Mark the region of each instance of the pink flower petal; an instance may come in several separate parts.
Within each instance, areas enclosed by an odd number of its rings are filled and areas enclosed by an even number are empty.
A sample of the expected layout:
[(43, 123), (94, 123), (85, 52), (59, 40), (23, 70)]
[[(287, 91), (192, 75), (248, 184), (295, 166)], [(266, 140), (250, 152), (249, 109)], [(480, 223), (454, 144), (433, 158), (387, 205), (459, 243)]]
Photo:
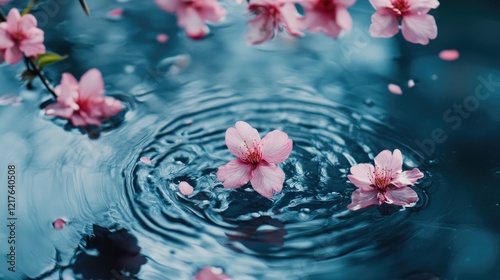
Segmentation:
[(408, 82), (408, 86), (409, 88), (413, 88), (415, 85), (415, 83), (413, 79), (410, 79)]
[(403, 161), (401, 150), (397, 149), (392, 154), (390, 150), (385, 150), (381, 152), (376, 156), (374, 160), (376, 169), (380, 170), (384, 170), (385, 169), (389, 171), (390, 171), (393, 176), (398, 173), (402, 171), (402, 167)]
[(195, 8), (187, 7), (186, 9), (177, 13), (179, 22), (179, 26), (184, 27), (188, 36), (193, 39), (199, 39), (203, 38), (207, 33), (208, 35), (209, 30), (200, 14)]
[(12, 34), (17, 33), (18, 31), (19, 24), (18, 24), (21, 18), (21, 16), (18, 10), (14, 8), (10, 10), (7, 16), (7, 31)]
[(6, 25), (5, 23), (2, 25), (0, 25), (0, 49), (5, 49), (13, 47), (15, 44), (14, 40), (13, 42), (9, 34), (5, 28), (3, 28), (1, 27)]
[(252, 175), (253, 166), (244, 162), (238, 158), (231, 161), (225, 165), (219, 168), (217, 175), (218, 180), (223, 182), (224, 188), (238, 188), (244, 185), (249, 182)]
[(162, 9), (168, 12), (172, 12), (173, 13), (177, 11), (181, 5), (182, 3), (182, 1), (172, 0), (155, 0), (156, 4)]
[(386, 203), (391, 204), (408, 207), (414, 206), (414, 203), (418, 200), (418, 196), (416, 192), (412, 189), (408, 187), (402, 187), (404, 188), (399, 188), (391, 189), (387, 190), (384, 195), (386, 198)]
[(88, 71), (81, 77), (79, 85), (80, 85), (80, 98), (85, 99), (97, 96), (102, 96), (105, 88), (103, 78), (101, 72), (97, 69), (92, 69)]
[(369, 29), (371, 36), (377, 38), (387, 38), (392, 37), (399, 32), (399, 26), (398, 19), (395, 15), (387, 13), (383, 14), (377, 12), (372, 15), (372, 23)]
[(414, 43), (418, 43), (423, 45), (427, 45), (429, 43), (429, 39), (436, 39), (438, 31), (436, 23), (434, 17), (430, 15), (426, 14), (411, 14), (403, 17), (402, 24), (402, 32), (405, 39), (410, 42)]
[(141, 162), (146, 164), (150, 165), (152, 164), (152, 160), (150, 158), (146, 157), (141, 157), (140, 160)]
[(262, 157), (262, 159), (270, 163), (276, 164), (285, 161), (289, 156), (292, 150), (293, 146), (293, 140), (289, 139), (287, 134), (281, 131), (275, 130), (266, 135), (260, 142)]
[(182, 194), (187, 196), (192, 194), (194, 189), (193, 188), (190, 184), (184, 181), (181, 181), (179, 184), (179, 190)]
[(63, 104), (59, 103), (55, 103), (47, 106), (44, 110), (46, 115), (51, 116), (55, 116), (67, 119), (69, 119), (72, 115), (74, 111), (72, 108), (68, 107)]
[(253, 170), (251, 181), (252, 186), (254, 190), (263, 196), (267, 198), (271, 198), (275, 192), (279, 193), (282, 190), (285, 177), (283, 170), (277, 166), (273, 164), (261, 163)]
[(374, 189), (370, 186), (375, 183), (373, 181), (374, 173), (375, 169), (373, 165), (369, 164), (358, 164), (351, 167), (350, 171), (352, 175), (347, 176), (350, 182), (351, 181), (357, 188), (361, 188), (366, 190), (370, 190)]
[(275, 20), (271, 16), (268, 12), (264, 12), (257, 15), (254, 19), (249, 22), (249, 28), (246, 34), (246, 40), (251, 44), (259, 44), (269, 40), (273, 37), (274, 33)]
[(294, 36), (304, 36), (304, 35), (300, 30), (300, 26), (299, 15), (295, 7), (294, 3), (288, 2), (282, 2), (285, 4), (280, 5), (279, 8), (279, 19), (286, 31), (290, 34)]
[(392, 5), (391, 2), (391, 0), (369, 0), (369, 1), (371, 4), (376, 10), (389, 7)]
[(124, 9), (122, 8), (118, 8), (111, 10), (107, 12), (107, 16), (114, 19), (118, 19), (122, 17), (123, 15)]
[(456, 50), (444, 50), (439, 53), (439, 57), (443, 60), (448, 61), (453, 61), (458, 59), (460, 55), (460, 53)]
[(5, 61), (10, 64), (15, 64), (22, 60), (23, 56), (22, 52), (20, 50), (17, 46), (12, 46), (14, 47), (7, 48), (4, 55), (5, 55)]
[(394, 180), (393, 184), (399, 187), (401, 187), (413, 185), (420, 179), (424, 177), (424, 174), (417, 168), (415, 168), (409, 171), (405, 171), (399, 174), (398, 177)]
[(238, 121), (235, 126), (237, 128), (230, 128), (226, 130), (225, 138), (226, 144), (228, 148), (234, 155), (244, 159), (246, 153), (253, 150), (257, 147), (260, 142), (260, 137), (257, 130), (252, 127), (247, 123), (242, 121)]
[(358, 189), (353, 192), (352, 197), (351, 196), (352, 201), (347, 207), (349, 210), (354, 211), (371, 206), (380, 204), (378, 196), (379, 192), (376, 190), (369, 191), (365, 191), (361, 189)]
[(388, 86), (388, 90), (392, 93), (398, 95), (402, 95), (403, 91), (402, 91), (401, 87), (395, 84), (389, 84)]
[(195, 280), (232, 280), (229, 276), (223, 273), (222, 269), (214, 267), (205, 267), (197, 273), (194, 279)]
[(24, 34), (29, 34), (32, 30), (33, 29), (37, 27), (37, 22), (36, 18), (32, 15), (31, 14), (27, 14), (23, 16), (22, 16), (18, 23), (19, 25), (18, 27), (20, 32)]
[(352, 18), (349, 13), (347, 9), (338, 8), (337, 10), (336, 19), (338, 25), (344, 30), (348, 32), (352, 30), (352, 24), (353, 26)]
[(159, 43), (163, 43), (167, 42), (169, 38), (168, 35), (164, 34), (158, 34), (157, 36), (157, 40)]
[(52, 224), (55, 229), (59, 230), (63, 229), (66, 224), (66, 221), (60, 218), (59, 218), (55, 220)]
[(431, 9), (436, 9), (440, 4), (438, 0), (412, 0), (410, 4), (410, 11), (413, 13), (417, 14), (419, 13), (424, 14), (428, 13)]

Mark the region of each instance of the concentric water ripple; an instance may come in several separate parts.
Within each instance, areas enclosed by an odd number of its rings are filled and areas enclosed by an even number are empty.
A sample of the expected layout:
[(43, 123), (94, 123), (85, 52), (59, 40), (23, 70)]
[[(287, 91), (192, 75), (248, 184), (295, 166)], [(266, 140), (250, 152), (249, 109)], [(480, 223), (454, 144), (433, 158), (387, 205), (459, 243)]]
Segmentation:
[[(410, 234), (407, 227), (400, 226), (407, 216), (426, 204), (426, 190), (431, 184), (432, 175), (424, 166), (419, 166), (427, 175), (415, 188), (420, 198), (416, 207), (410, 210), (387, 206), (354, 212), (346, 211), (352, 191), (356, 188), (345, 179), (351, 166), (358, 163), (369, 162), (382, 150), (400, 148), (405, 156), (405, 168), (410, 168), (424, 160), (404, 142), (410, 143), (374, 117), (365, 115), (303, 91), (296, 91), (271, 97), (264, 94), (254, 94), (247, 97), (220, 90), (214, 90), (194, 95), (182, 104), (177, 104), (171, 108), (193, 108), (188, 110), (174, 109), (168, 113), (168, 118), (154, 138), (142, 150), (125, 175), (131, 209), (145, 230), (173, 243), (199, 244), (208, 239), (215, 239), (221, 247), (267, 259), (288, 259), (302, 257), (309, 257), (319, 260), (334, 258), (373, 245), (373, 241), (388, 235), (396, 236)], [(225, 189), (216, 177), (217, 168), (234, 158), (226, 148), (224, 138), (225, 130), (239, 120), (244, 120), (256, 128), (262, 136), (274, 129), (279, 129), (287, 133), (294, 142), (293, 154), (281, 165), (286, 175), (285, 183), (282, 193), (276, 195), (270, 200), (259, 195), (248, 185), (235, 190)], [(194, 188), (194, 193), (187, 197), (178, 192), (179, 181), (188, 181)], [(152, 164), (140, 162), (141, 157), (151, 158)]]

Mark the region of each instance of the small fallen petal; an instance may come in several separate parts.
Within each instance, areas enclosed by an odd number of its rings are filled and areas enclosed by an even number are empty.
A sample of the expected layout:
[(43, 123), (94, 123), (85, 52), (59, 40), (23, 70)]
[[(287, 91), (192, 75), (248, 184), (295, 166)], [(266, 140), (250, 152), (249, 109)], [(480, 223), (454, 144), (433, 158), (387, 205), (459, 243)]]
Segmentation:
[(439, 53), (440, 60), (441, 59), (447, 61), (452, 61), (456, 60), (460, 57), (460, 53), (456, 50), (452, 49), (448, 50), (444, 50)]
[(52, 224), (55, 229), (60, 230), (66, 225), (66, 221), (60, 218), (59, 218), (55, 220)]
[(389, 84), (388, 86), (388, 90), (392, 93), (398, 95), (402, 95), (403, 92), (402, 91), (401, 87), (395, 84)]
[(141, 162), (146, 164), (151, 165), (152, 163), (151, 159), (146, 157), (141, 157), (140, 160)]
[(182, 194), (187, 196), (192, 194), (193, 192), (193, 187), (188, 183), (184, 181), (181, 181), (179, 184), (179, 189)]
[(157, 40), (159, 43), (163, 43), (167, 42), (169, 38), (168, 35), (164, 34), (158, 34), (157, 36)]
[(408, 87), (411, 88), (415, 86), (415, 83), (413, 79), (410, 79), (408, 82)]
[(22, 98), (15, 95), (9, 95), (5, 96), (0, 96), (0, 106), (17, 105), (21, 103), (22, 102)]
[(231, 278), (227, 275), (223, 273), (222, 269), (215, 267), (206, 267), (204, 268), (198, 272), (194, 279), (195, 280), (231, 280)]
[(118, 8), (111, 10), (107, 12), (107, 16), (110, 18), (115, 19), (120, 19), (122, 17), (124, 10), (123, 8)]

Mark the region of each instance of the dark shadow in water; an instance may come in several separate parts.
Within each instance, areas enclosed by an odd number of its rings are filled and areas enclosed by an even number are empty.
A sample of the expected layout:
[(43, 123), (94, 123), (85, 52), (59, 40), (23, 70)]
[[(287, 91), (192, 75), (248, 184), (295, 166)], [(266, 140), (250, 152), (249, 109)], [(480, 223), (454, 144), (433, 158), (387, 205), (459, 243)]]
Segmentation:
[[(258, 253), (267, 253), (272, 250), (283, 246), (287, 232), (283, 223), (276, 219), (274, 219), (268, 216), (264, 216), (248, 221), (243, 221), (238, 223), (237, 234), (226, 234), (231, 241), (235, 241), (240, 243), (247, 248)], [(261, 226), (269, 226), (271, 229), (260, 230)], [(232, 246), (235, 250), (239, 251), (238, 249)]]
[(146, 257), (140, 254), (141, 249), (138, 245), (137, 238), (132, 235), (125, 229), (112, 230), (95, 225), (93, 227), (94, 235), (85, 238), (85, 249), (90, 251), (95, 250), (99, 251), (97, 255), (91, 255), (86, 252), (82, 252), (77, 255), (75, 261), (72, 266), (73, 271), (75, 275), (80, 275), (82, 279), (114, 279), (118, 280), (131, 279), (138, 279), (133, 276), (139, 273), (141, 266), (147, 262)]

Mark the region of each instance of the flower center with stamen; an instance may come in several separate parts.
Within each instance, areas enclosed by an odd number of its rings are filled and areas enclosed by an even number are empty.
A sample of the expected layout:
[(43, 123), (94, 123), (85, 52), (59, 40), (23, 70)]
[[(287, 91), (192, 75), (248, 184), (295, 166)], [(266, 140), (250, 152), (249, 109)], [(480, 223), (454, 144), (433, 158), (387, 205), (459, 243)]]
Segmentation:
[(382, 192), (386, 191), (391, 183), (392, 179), (392, 170), (391, 170), (386, 167), (382, 168), (376, 167), (376, 169), (374, 172), (374, 180), (375, 187), (376, 187)]
[(316, 8), (323, 11), (328, 12), (334, 11), (335, 9), (335, 5), (332, 0), (319, 0), (316, 5)]
[(252, 146), (252, 148), (245, 140), (244, 145), (245, 146), (241, 148), (242, 152), (240, 158), (244, 161), (248, 163), (252, 163), (255, 164), (259, 163), (262, 159), (262, 153), (258, 144), (258, 143), (254, 142)]
[(398, 15), (401, 16), (409, 12), (409, 5), (407, 1), (408, 0), (393, 0), (391, 3), (393, 7), (392, 10), (394, 12)]

